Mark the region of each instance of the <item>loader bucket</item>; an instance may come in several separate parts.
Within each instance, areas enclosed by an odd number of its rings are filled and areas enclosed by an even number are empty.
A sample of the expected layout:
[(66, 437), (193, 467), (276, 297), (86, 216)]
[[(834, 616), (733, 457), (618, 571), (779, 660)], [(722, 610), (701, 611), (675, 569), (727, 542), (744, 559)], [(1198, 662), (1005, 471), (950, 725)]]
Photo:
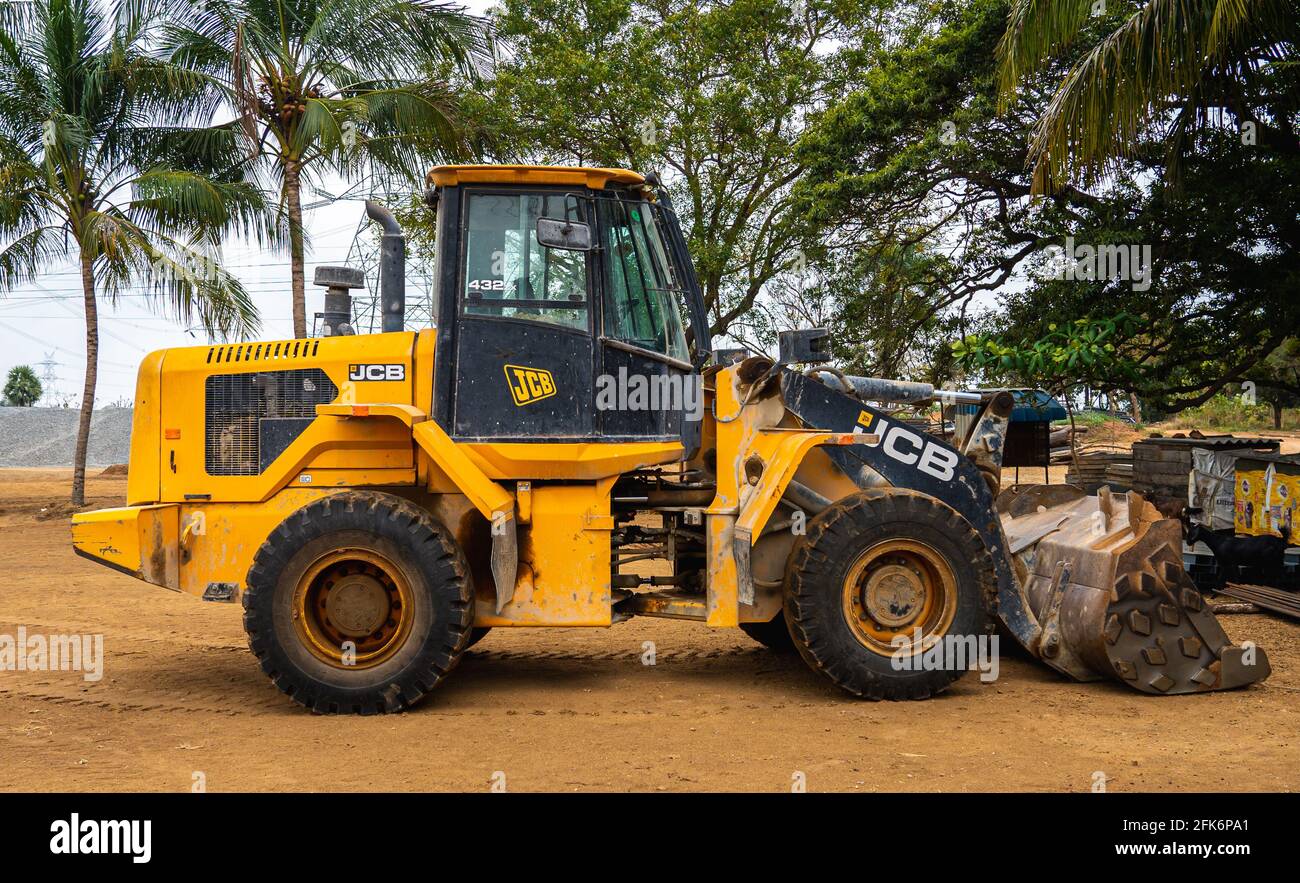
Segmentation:
[(1138, 493), (1112, 494), (1105, 488), (1093, 497), (1068, 486), (1037, 486), (1007, 490), (996, 502), (1008, 546), (1027, 604), (1042, 630), (1039, 640), (1027, 649), (1051, 667), (1080, 681), (1114, 678), (1142, 692), (1167, 695), (1238, 688), (1267, 678), (1271, 670), (1264, 651), (1252, 645), (1234, 646), (1182, 567), (1182, 524), (1164, 517)]

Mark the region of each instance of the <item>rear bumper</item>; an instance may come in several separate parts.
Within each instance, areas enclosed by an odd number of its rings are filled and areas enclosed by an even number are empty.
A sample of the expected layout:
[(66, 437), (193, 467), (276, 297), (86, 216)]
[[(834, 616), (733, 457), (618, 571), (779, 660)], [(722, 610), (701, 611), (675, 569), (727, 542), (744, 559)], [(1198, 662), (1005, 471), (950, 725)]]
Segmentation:
[(179, 554), (180, 506), (173, 504), (152, 505), (106, 509), (75, 514), (72, 520), (72, 540), (75, 552), (81, 556), (153, 584), (179, 591)]

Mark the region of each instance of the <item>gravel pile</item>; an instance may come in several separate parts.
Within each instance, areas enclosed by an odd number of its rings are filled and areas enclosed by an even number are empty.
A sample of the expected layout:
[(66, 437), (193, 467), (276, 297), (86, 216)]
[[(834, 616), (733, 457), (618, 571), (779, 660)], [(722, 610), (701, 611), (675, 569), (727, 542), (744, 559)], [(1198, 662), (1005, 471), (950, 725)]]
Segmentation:
[[(30, 408), (0, 407), (0, 467), (30, 467), (71, 466), (73, 462), (79, 413), (76, 409), (37, 407)], [(109, 408), (95, 411), (92, 420), (87, 459), (88, 466), (105, 466), (128, 462), (132, 413), (130, 408)]]

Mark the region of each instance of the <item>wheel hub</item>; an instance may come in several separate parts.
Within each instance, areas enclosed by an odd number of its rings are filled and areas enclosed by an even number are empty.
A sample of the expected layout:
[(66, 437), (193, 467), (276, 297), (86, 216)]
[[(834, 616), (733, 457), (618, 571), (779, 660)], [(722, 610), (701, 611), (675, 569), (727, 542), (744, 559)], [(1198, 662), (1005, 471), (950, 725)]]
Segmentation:
[(326, 596), (326, 614), (330, 622), (341, 632), (356, 637), (366, 636), (376, 631), (387, 617), (390, 607), (388, 593), (378, 579), (363, 573), (344, 576), (334, 583)]
[(295, 592), (293, 622), (300, 641), (313, 655), (332, 666), (346, 669), (371, 667), (392, 658), (404, 645), (411, 629), (414, 613), (409, 585), (401, 570), (385, 557), (369, 549), (339, 549), (321, 557), (302, 574)]
[[(846, 621), (857, 640), (875, 653), (891, 657), (901, 653), (911, 655), (924, 651), (943, 635), (951, 625), (956, 611), (956, 577), (951, 565), (935, 548), (926, 543), (909, 538), (894, 538), (879, 543), (863, 551), (846, 572), (843, 587), (843, 611)], [(920, 642), (915, 640), (919, 630)]]
[(888, 564), (877, 569), (869, 576), (864, 592), (864, 606), (869, 616), (880, 624), (896, 628), (904, 626), (915, 620), (925, 601), (926, 589), (919, 571), (900, 564)]

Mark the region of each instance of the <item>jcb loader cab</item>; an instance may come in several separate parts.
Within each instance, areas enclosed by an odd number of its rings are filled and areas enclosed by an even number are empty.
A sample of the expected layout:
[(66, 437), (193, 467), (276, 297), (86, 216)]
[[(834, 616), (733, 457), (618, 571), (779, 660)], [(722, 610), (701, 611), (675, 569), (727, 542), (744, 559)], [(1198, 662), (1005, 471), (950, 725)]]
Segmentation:
[[(428, 201), (437, 214), (436, 328), (403, 331), (402, 237), (391, 215), (375, 204), (368, 210), (384, 227), (381, 295), (385, 334), (351, 335), (348, 291), (362, 281), (345, 268), (322, 268), (317, 280), (327, 285), (324, 337), (165, 350), (146, 357), (138, 379), (126, 507), (75, 515), (72, 538), (78, 553), (157, 585), (217, 602), (241, 602), (250, 646), (270, 679), (296, 701), (317, 711), (366, 713), (404, 709), (434, 688), (488, 628), (527, 626), (610, 626), (636, 615), (694, 620), (711, 627), (738, 626), (765, 645), (796, 648), (809, 665), (852, 694), (870, 698), (922, 698), (941, 691), (965, 671), (999, 615), (1006, 632), (1054, 668), (1080, 679), (1114, 676), (1150, 693), (1234, 687), (1267, 674), (1267, 663), (1247, 669), (1176, 564), (1168, 528), (1142, 500), (1020, 495), (996, 514), (1001, 444), (1012, 402), (1006, 392), (946, 393), (925, 385), (847, 376), (828, 366), (824, 331), (783, 333), (780, 358), (715, 358), (699, 288), (676, 216), (654, 180), (626, 170), (519, 166), (444, 166), (431, 171)], [(919, 402), (938, 397), (980, 406), (968, 438), (947, 440), (917, 429), (869, 402)], [(1072, 537), (1070, 526), (1101, 524), (1101, 531)], [(1139, 579), (1123, 556), (1145, 554)], [(1055, 561), (1033, 554), (1051, 539)]]

